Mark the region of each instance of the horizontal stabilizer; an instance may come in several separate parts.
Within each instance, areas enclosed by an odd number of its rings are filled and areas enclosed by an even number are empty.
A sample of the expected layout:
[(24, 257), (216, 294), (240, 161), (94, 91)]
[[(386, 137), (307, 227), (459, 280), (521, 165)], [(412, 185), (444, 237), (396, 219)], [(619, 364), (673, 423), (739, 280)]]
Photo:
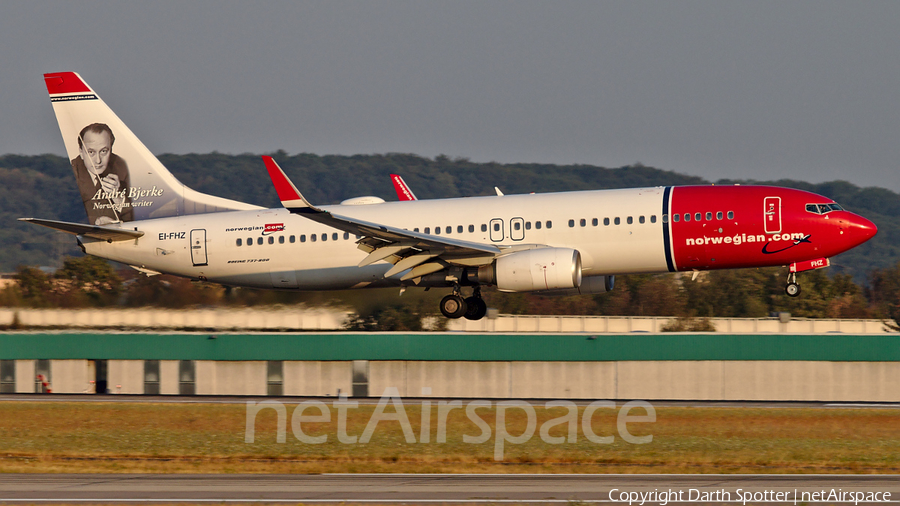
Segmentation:
[(108, 241), (117, 241), (134, 240), (144, 235), (144, 232), (139, 231), (100, 226), (51, 220), (31, 218), (19, 218), (19, 221), (30, 222), (67, 233)]

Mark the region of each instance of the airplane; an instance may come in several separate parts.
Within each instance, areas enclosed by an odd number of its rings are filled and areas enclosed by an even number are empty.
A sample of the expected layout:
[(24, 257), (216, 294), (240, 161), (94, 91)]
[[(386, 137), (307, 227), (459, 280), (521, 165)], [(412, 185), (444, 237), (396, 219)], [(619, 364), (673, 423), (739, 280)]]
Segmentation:
[[(508, 195), (387, 202), (377, 197), (359, 197), (334, 205), (315, 206), (305, 198), (271, 156), (262, 159), (283, 207), (270, 209), (200, 193), (182, 185), (75, 72), (46, 74), (44, 78), (85, 206), (89, 224), (30, 218), (21, 219), (75, 235), (84, 253), (127, 264), (148, 275), (165, 273), (227, 286), (306, 291), (377, 287), (415, 287), (451, 289), (439, 304), (446, 318), (481, 319), (488, 309), (480, 294), (483, 286), (495, 286), (500, 292), (532, 292), (554, 294), (591, 294), (613, 290), (615, 274), (689, 272), (750, 267), (789, 266), (785, 290), (790, 297), (800, 295), (797, 273), (830, 265), (830, 258), (869, 240), (878, 231), (872, 221), (848, 211), (829, 198), (800, 190), (768, 186), (680, 186)], [(464, 298), (463, 288), (473, 290)]]

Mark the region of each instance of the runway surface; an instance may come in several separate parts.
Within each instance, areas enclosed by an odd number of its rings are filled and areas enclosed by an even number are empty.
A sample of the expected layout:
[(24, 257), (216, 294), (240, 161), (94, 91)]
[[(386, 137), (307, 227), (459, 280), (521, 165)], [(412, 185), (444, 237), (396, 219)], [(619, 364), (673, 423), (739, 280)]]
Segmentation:
[[(0, 502), (40, 503), (45, 502), (274, 502), (441, 503), (502, 503), (506, 502), (563, 503), (574, 501), (610, 503), (628, 501), (628, 494), (681, 493), (680, 500), (666, 502), (742, 503), (750, 492), (749, 502), (794, 503), (795, 494), (799, 503), (803, 493), (824, 492), (822, 499), (802, 502), (853, 503), (853, 499), (840, 501), (827, 500), (827, 493), (852, 493), (896, 503), (900, 497), (900, 476), (896, 475), (442, 475), (438, 474), (268, 475), (180, 475), (17, 474), (0, 476)], [(661, 496), (649, 497), (644, 504), (662, 504)]]

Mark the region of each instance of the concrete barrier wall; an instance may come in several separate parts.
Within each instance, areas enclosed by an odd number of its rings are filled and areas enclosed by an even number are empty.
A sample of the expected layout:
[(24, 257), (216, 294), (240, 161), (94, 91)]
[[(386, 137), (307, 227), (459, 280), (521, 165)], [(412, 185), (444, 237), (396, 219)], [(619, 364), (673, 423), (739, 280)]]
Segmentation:
[(179, 380), (178, 376), (179, 370), (179, 361), (175, 360), (160, 360), (160, 395), (175, 395), (179, 394)]
[(247, 395), (262, 396), (266, 395), (266, 362), (261, 361), (232, 362), (228, 361), (196, 361), (196, 382), (198, 395)]
[(198, 309), (178, 310), (146, 308), (130, 309), (107, 308), (97, 309), (48, 309), (0, 308), (0, 325), (9, 326), (17, 319), (20, 326), (48, 328), (142, 328), (181, 329), (230, 329), (281, 330), (301, 329), (306, 330), (341, 330), (349, 314), (345, 311), (291, 306), (287, 307)]
[(108, 368), (107, 387), (112, 393), (131, 394), (139, 395), (144, 393), (144, 360), (108, 360)]
[(900, 362), (738, 361), (631, 361), (609, 362), (461, 362), (379, 361), (370, 363), (369, 397), (377, 397), (389, 387), (397, 388), (401, 396), (426, 397), (588, 399), (711, 400), (827, 401), (834, 402), (900, 402)]
[[(674, 321), (674, 317), (626, 317), (604, 316), (554, 316), (505, 315), (492, 319), (487, 318), (477, 321), (463, 319), (451, 320), (448, 324), (448, 330), (462, 332), (546, 332), (550, 333), (573, 332), (605, 333), (662, 332), (662, 328)], [(816, 319), (794, 318), (784, 324), (777, 318), (710, 318), (717, 332), (735, 334), (782, 333), (796, 334), (815, 333), (883, 334), (887, 331), (881, 320), (841, 319)]]
[(283, 374), (284, 378), (283, 389), (284, 395), (291, 396), (335, 396), (339, 393), (350, 395), (352, 391), (352, 361), (284, 361), (283, 366)]
[[(537, 362), (387, 361), (368, 362), (368, 397), (379, 397), (388, 387), (395, 387), (402, 397), (424, 397), (578, 399), (717, 400), (867, 402), (900, 402), (900, 362), (757, 361), (708, 361)], [(263, 361), (195, 361), (195, 390), (197, 395), (231, 395), (264, 396), (267, 392), (266, 376), (267, 364)], [(283, 365), (283, 394), (289, 396), (333, 396), (352, 393), (352, 361), (285, 361)], [(56, 393), (82, 393), (88, 391), (92, 364), (85, 360), (51, 360), (52, 389)], [(135, 360), (110, 360), (108, 381), (112, 392), (139, 394), (143, 392), (143, 363)], [(179, 394), (178, 361), (160, 361), (160, 390), (163, 395)], [(17, 392), (34, 393), (34, 361), (20, 360), (16, 362)]]
[(36, 375), (35, 368), (35, 360), (15, 360), (16, 374), (16, 393), (35, 393), (35, 379)]
[[(289, 306), (285, 307), (196, 309), (178, 310), (144, 308), (134, 309), (48, 309), (0, 308), (0, 325), (10, 326), (16, 318), (21, 326), (40, 328), (123, 328), (148, 329), (271, 330), (341, 330), (350, 315), (347, 311)], [(463, 318), (447, 322), (450, 331), (476, 332), (579, 332), (602, 333), (657, 332), (672, 321), (673, 317), (558, 316), (503, 315), (496, 318), (487, 318), (477, 321), (470, 321)], [(881, 320), (811, 319), (795, 318), (784, 324), (776, 318), (712, 318), (711, 322), (719, 333), (813, 333), (884, 334), (885, 328)]]
[(90, 382), (93, 378), (89, 373), (89, 362), (84, 360), (50, 360), (51, 380), (51, 388), (53, 393), (88, 393), (93, 392), (93, 387)]

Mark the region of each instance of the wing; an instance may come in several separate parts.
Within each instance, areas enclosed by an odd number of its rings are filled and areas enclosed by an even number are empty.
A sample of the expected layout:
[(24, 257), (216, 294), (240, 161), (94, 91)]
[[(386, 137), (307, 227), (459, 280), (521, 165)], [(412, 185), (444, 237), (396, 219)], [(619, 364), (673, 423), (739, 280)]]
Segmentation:
[(109, 241), (116, 241), (133, 240), (143, 236), (144, 232), (133, 230), (115, 228), (51, 220), (31, 218), (19, 218), (19, 221), (30, 222), (67, 233)]
[(292, 213), (304, 216), (309, 219), (361, 237), (357, 243), (359, 248), (370, 254), (359, 263), (360, 267), (384, 260), (395, 265), (384, 275), (389, 277), (411, 268), (400, 280), (413, 279), (445, 269), (450, 265), (473, 266), (489, 264), (496, 256), (510, 250), (492, 245), (430, 235), (334, 214), (316, 207), (308, 202), (271, 157), (263, 156), (265, 164), (282, 204)]

